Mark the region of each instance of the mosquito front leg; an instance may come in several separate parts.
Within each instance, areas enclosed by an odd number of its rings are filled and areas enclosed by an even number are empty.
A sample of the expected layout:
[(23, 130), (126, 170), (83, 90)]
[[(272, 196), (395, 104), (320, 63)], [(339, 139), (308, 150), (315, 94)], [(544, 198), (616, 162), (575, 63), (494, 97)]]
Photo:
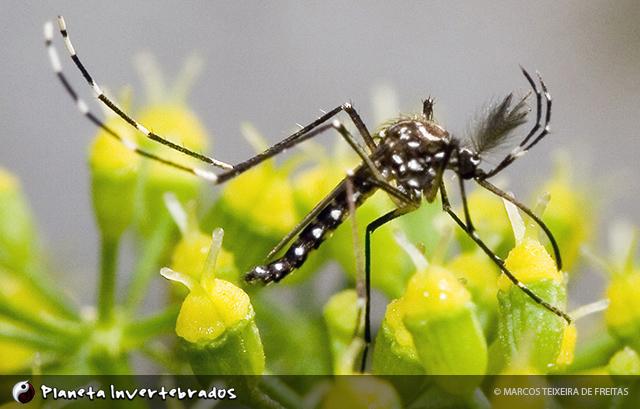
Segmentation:
[(164, 158), (138, 147), (136, 143), (123, 137), (113, 129), (109, 127), (93, 113), (90, 110), (86, 102), (81, 99), (64, 74), (60, 60), (56, 49), (53, 43), (53, 24), (49, 22), (44, 25), (44, 31), (45, 45), (47, 49), (52, 69), (82, 115), (83, 115), (96, 126), (102, 129), (109, 135), (119, 142), (126, 148), (143, 157), (166, 165), (178, 170), (190, 173), (199, 177), (215, 182), (218, 178), (214, 173), (208, 170), (189, 166)]
[(353, 107), (350, 103), (345, 103), (325, 113), (314, 121), (302, 127), (298, 131), (260, 153), (249, 159), (233, 166), (233, 169), (225, 172), (219, 175), (220, 183), (230, 179), (240, 174), (270, 158), (296, 145), (320, 134), (330, 128), (337, 129), (359, 156), (368, 159), (368, 155), (364, 148), (349, 134), (348, 138), (340, 131), (344, 127), (337, 121), (327, 124), (327, 121), (343, 111), (348, 114), (356, 126), (365, 142), (369, 148), (371, 153), (376, 147), (366, 127)]
[(513, 273), (507, 269), (503, 260), (498, 256), (480, 239), (475, 230), (469, 228), (458, 216), (452, 209), (446, 193), (444, 182), (440, 182), (440, 190), (443, 210), (449, 214), (450, 216), (471, 239), (482, 249), (501, 270), (514, 285), (515, 285), (534, 301), (556, 315), (564, 319), (570, 324), (573, 320), (568, 314), (556, 307), (550, 304), (544, 300), (515, 277)]
[[(522, 156), (550, 132), (550, 123), (551, 117), (552, 99), (547, 87), (539, 73), (537, 75), (542, 91), (540, 90), (531, 76), (525, 69), (521, 67), (522, 72), (526, 78), (536, 96), (536, 123), (519, 145), (510, 153), (494, 168), (487, 172), (482, 172), (480, 176), (483, 179), (487, 179), (493, 176), (509, 165), (518, 158)], [(546, 112), (543, 124), (542, 121), (542, 101), (543, 95), (546, 102)], [(538, 131), (542, 126), (542, 131), (534, 138), (532, 142), (527, 145), (527, 143)]]
[(186, 155), (211, 165), (225, 169), (231, 169), (232, 165), (190, 150), (150, 131), (146, 127), (135, 120), (127, 114), (114, 102), (108, 98), (80, 60), (72, 43), (69, 36), (64, 18), (60, 15), (57, 22), (67, 50), (72, 60), (94, 92), (97, 98), (104, 104), (129, 124), (143, 134), (149, 139), (162, 144)]

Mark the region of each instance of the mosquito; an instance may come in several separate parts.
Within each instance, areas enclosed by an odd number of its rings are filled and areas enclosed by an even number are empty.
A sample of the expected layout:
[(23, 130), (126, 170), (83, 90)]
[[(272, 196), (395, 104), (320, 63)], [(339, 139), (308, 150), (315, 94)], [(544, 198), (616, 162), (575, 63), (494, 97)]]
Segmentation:
[[(396, 207), (369, 223), (365, 230), (364, 256), (365, 294), (363, 368), (371, 338), (370, 309), (371, 273), (371, 237), (376, 230), (385, 224), (420, 207), (423, 201), (431, 203), (440, 195), (442, 208), (454, 221), (490, 258), (510, 280), (534, 301), (570, 324), (572, 320), (568, 314), (544, 300), (515, 277), (505, 264), (478, 235), (471, 220), (465, 187), (465, 181), (473, 181), (492, 193), (513, 204), (540, 226), (551, 244), (558, 269), (563, 268), (559, 248), (551, 231), (533, 211), (509, 194), (488, 181), (526, 153), (550, 132), (552, 98), (539, 72), (535, 78), (521, 66), (522, 72), (531, 89), (528, 95), (514, 102), (514, 94), (509, 94), (485, 113), (468, 142), (461, 141), (436, 122), (433, 115), (434, 101), (431, 97), (423, 101), (421, 114), (403, 116), (390, 120), (372, 135), (351, 102), (339, 105), (284, 139), (248, 160), (233, 165), (188, 149), (150, 131), (122, 110), (117, 104), (107, 97), (80, 60), (70, 39), (64, 18), (60, 15), (57, 20), (62, 39), (71, 58), (99, 101), (146, 137), (210, 166), (222, 169), (218, 174), (209, 168), (187, 166), (142, 149), (133, 142), (121, 136), (93, 114), (65, 77), (53, 40), (53, 23), (46, 23), (44, 29), (45, 42), (53, 70), (81, 113), (130, 150), (146, 158), (194, 175), (217, 185), (225, 182), (284, 151), (325, 131), (332, 129), (338, 132), (363, 161), (353, 170), (284, 237), (267, 256), (265, 264), (256, 266), (245, 275), (246, 282), (276, 283), (303, 265), (309, 254), (321, 244), (357, 207), (378, 190), (386, 191)], [(525, 101), (533, 93), (536, 99), (536, 121), (521, 142), (496, 165), (488, 170), (482, 168), (484, 155), (507, 142), (514, 130), (527, 122), (528, 108)], [(462, 218), (452, 209), (442, 176), (446, 170), (456, 174), (463, 208)], [(364, 144), (359, 142), (336, 116), (343, 112), (353, 124)]]

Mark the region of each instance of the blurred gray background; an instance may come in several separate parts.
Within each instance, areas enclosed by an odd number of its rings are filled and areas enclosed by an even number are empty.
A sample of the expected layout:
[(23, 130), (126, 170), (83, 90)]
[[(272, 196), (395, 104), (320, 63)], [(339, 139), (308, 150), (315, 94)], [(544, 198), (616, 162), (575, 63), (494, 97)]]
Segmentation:
[[(66, 272), (61, 282), (81, 290), (83, 302), (92, 299), (97, 261), (97, 235), (92, 216), (86, 160), (87, 146), (96, 129), (77, 112), (50, 70), (42, 39), (42, 24), (62, 13), (66, 18), (78, 52), (100, 83), (114, 90), (131, 83), (135, 95), (141, 96), (141, 83), (133, 66), (134, 55), (145, 50), (154, 54), (169, 78), (179, 71), (186, 57), (196, 50), (205, 60), (204, 70), (188, 100), (214, 136), (215, 156), (232, 163), (248, 157), (253, 151), (240, 136), (239, 123), (249, 120), (273, 142), (288, 134), (296, 122), (307, 123), (318, 115), (320, 109), (329, 109), (351, 99), (369, 123), (372, 119), (371, 90), (377, 84), (388, 83), (397, 90), (403, 110), (419, 111), (421, 99), (431, 95), (437, 98), (436, 116), (451, 132), (464, 133), (470, 119), (483, 104), (512, 90), (527, 89), (517, 64), (542, 72), (554, 97), (553, 134), (508, 170), (511, 189), (522, 196), (551, 174), (552, 152), (562, 148), (568, 152), (582, 182), (591, 186), (604, 218), (622, 218), (640, 222), (638, 203), (640, 164), (640, 1), (584, 1), (332, 2), (236, 2), (96, 1), (43, 3), (5, 0), (0, 5), (2, 31), (0, 69), (0, 165), (14, 171), (21, 179), (41, 227), (55, 268)], [(63, 58), (65, 69), (86, 100), (92, 95), (68, 60)]]

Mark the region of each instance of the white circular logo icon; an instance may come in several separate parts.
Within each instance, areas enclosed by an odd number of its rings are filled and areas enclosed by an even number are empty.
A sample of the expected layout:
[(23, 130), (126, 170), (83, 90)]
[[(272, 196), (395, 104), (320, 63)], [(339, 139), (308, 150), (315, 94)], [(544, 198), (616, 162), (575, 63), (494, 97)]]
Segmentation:
[(34, 398), (35, 394), (35, 390), (29, 381), (23, 381), (15, 384), (12, 391), (12, 395), (15, 401), (21, 403), (28, 403)]

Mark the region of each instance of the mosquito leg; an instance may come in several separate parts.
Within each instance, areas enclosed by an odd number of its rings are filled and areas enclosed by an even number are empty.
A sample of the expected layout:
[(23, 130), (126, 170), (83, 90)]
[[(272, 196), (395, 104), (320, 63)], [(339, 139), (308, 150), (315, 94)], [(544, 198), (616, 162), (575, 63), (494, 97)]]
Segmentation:
[(207, 170), (188, 166), (172, 161), (141, 149), (134, 142), (123, 137), (107, 125), (94, 114), (90, 111), (88, 106), (85, 101), (80, 98), (69, 82), (64, 74), (57, 51), (52, 42), (53, 36), (53, 26), (50, 22), (44, 25), (45, 46), (47, 48), (52, 68), (54, 72), (65, 89), (74, 102), (80, 113), (89, 119), (93, 124), (102, 129), (128, 149), (139, 155), (179, 170), (184, 171), (211, 181), (216, 181), (216, 175)]
[(465, 217), (466, 227), (471, 231), (475, 231), (470, 215), (467, 198), (465, 186), (463, 178), (458, 177), (459, 185), (463, 206), (464, 213)]
[(400, 206), (403, 203), (408, 203), (413, 200), (404, 192), (391, 184), (383, 177), (375, 164), (367, 153), (365, 152), (363, 147), (357, 142), (353, 136), (340, 121), (334, 120), (331, 124), (333, 128), (337, 130), (341, 135), (349, 144), (352, 148), (361, 158), (371, 172), (378, 186), (394, 197), (402, 201), (402, 203), (396, 203)]
[[(291, 136), (244, 163), (235, 166), (233, 170), (219, 175), (219, 182), (223, 182), (259, 163), (266, 158), (283, 151), (288, 147), (292, 146), (325, 131), (330, 127), (338, 131), (351, 147), (360, 157), (364, 163), (359, 169), (368, 169), (370, 174), (368, 178), (370, 183), (384, 190), (391, 195), (398, 207), (403, 207), (415, 203), (415, 199), (403, 191), (389, 183), (380, 173), (371, 157), (340, 121), (334, 120), (328, 124), (321, 124), (342, 110), (357, 114), (350, 104), (345, 104), (327, 113)], [(340, 183), (334, 190), (311, 210), (300, 223), (295, 226), (267, 255), (267, 261), (271, 260), (273, 256), (281, 250), (295, 237), (302, 232), (307, 225), (316, 218), (325, 207), (333, 200), (340, 190), (345, 188), (344, 183), (349, 182), (348, 178)], [(368, 132), (365, 127), (363, 137), (366, 141), (365, 135), (369, 136)]]
[(347, 113), (361, 135), (366, 144), (369, 148), (372, 153), (377, 147), (366, 126), (357, 112), (351, 103), (345, 103), (342, 107), (345, 112)]
[[(384, 179), (371, 159), (366, 153), (363, 147), (357, 142), (353, 136), (340, 121), (335, 120), (329, 125), (337, 130), (341, 135), (358, 154), (371, 172), (374, 178), (371, 182), (391, 195), (398, 206), (402, 207), (415, 201), (408, 195), (394, 186)], [(299, 223), (271, 250), (267, 256), (267, 260), (271, 259), (274, 255), (284, 248), (288, 242), (300, 232), (310, 221), (314, 219), (333, 198), (336, 192), (342, 188), (342, 182), (307, 214), (303, 220)], [(326, 128), (316, 128), (323, 131)]]
[[(499, 163), (496, 167), (482, 175), (482, 178), (485, 179), (495, 175), (518, 158), (522, 156), (550, 132), (550, 126), (552, 102), (551, 96), (540, 74), (537, 75), (542, 91), (538, 87), (530, 74), (525, 69), (521, 67), (521, 69), (536, 96), (537, 105), (536, 110), (536, 123), (521, 143)], [(546, 102), (546, 111), (544, 123), (541, 122), (542, 118), (542, 99), (543, 95)], [(542, 131), (538, 134), (532, 142), (527, 145), (527, 143), (538, 131), (542, 126)]]
[(358, 129), (371, 151), (376, 147), (371, 138), (368, 131), (362, 122), (358, 114), (350, 103), (345, 103), (325, 113), (314, 121), (303, 127), (293, 134), (262, 152), (247, 160), (238, 164), (234, 165), (233, 169), (226, 171), (219, 175), (220, 183), (228, 180), (288, 149), (321, 133), (330, 128), (337, 129), (355, 151), (366, 161), (370, 161), (369, 157), (362, 146), (349, 134), (349, 137), (344, 136), (339, 128), (344, 128), (339, 122), (325, 123), (330, 119), (343, 111), (347, 112)]
[(351, 103), (345, 103), (324, 114), (319, 118), (292, 135), (263, 152), (248, 160), (234, 166), (190, 150), (174, 143), (150, 131), (144, 126), (125, 113), (118, 105), (105, 96), (102, 90), (80, 60), (69, 37), (65, 22), (62, 16), (58, 16), (58, 23), (65, 45), (73, 61), (93, 90), (98, 99), (130, 125), (142, 133), (148, 138), (201, 161), (228, 170), (217, 176), (217, 183), (221, 183), (234, 177), (263, 161), (325, 130), (324, 128), (312, 133), (313, 130), (319, 127), (330, 118), (342, 111), (346, 112), (362, 136), (369, 149), (373, 151), (376, 145), (361, 118)]
[(357, 311), (352, 342), (348, 349), (357, 351), (364, 346), (361, 339), (363, 327), (364, 309), (367, 302), (367, 295), (365, 291), (365, 285), (364, 280), (365, 274), (360, 242), (358, 235), (358, 228), (356, 216), (356, 204), (354, 200), (354, 187), (352, 179), (353, 172), (349, 172), (345, 182), (348, 207), (351, 218), (352, 241), (355, 256), (356, 272), (355, 276), (357, 300), (356, 305)]
[(296, 225), (269, 253), (265, 259), (269, 260), (277, 253), (285, 247), (289, 241), (298, 235), (311, 221), (315, 219), (322, 210), (326, 208), (326, 206), (334, 200), (338, 192), (342, 190), (343, 186), (341, 181), (334, 189), (317, 204), (314, 207), (303, 219), (303, 220)]
[(336, 120), (331, 123), (332, 125), (343, 137), (358, 154), (371, 172), (373, 177), (372, 183), (373, 183), (390, 195), (399, 208), (416, 201), (411, 196), (391, 184), (384, 178), (375, 164), (368, 155), (364, 152), (364, 148), (360, 145), (342, 123)]
[(544, 232), (552, 246), (558, 270), (562, 270), (562, 262), (560, 250), (555, 238), (550, 230), (539, 216), (538, 216), (529, 208), (507, 193), (485, 180), (480, 179), (476, 181), (484, 188), (504, 199), (512, 203), (536, 222)]
[(97, 98), (119, 116), (132, 126), (142, 133), (149, 139), (162, 144), (170, 148), (208, 164), (225, 169), (232, 169), (231, 165), (188, 149), (150, 131), (144, 126), (136, 121), (128, 115), (116, 104), (107, 97), (99, 86), (89, 73), (80, 60), (70, 39), (67, 31), (66, 24), (63, 17), (59, 15), (58, 20), (59, 29), (71, 58), (86, 80), (92, 88)]
[(371, 236), (373, 232), (383, 225), (395, 219), (416, 209), (415, 206), (410, 205), (395, 209), (385, 214), (367, 225), (365, 236), (365, 322), (364, 334), (365, 342), (361, 364), (361, 372), (364, 372), (369, 346), (371, 342), (371, 319), (370, 315), (371, 299)]
[(462, 221), (452, 209), (448, 199), (444, 184), (440, 182), (440, 190), (443, 210), (449, 214), (450, 216), (475, 243), (482, 249), (510, 280), (515, 285), (533, 300), (551, 312), (567, 321), (570, 325), (572, 319), (568, 314), (547, 302), (530, 289), (523, 283), (518, 280), (506, 267), (504, 261), (499, 257), (480, 239), (475, 230), (469, 229), (466, 224)]

